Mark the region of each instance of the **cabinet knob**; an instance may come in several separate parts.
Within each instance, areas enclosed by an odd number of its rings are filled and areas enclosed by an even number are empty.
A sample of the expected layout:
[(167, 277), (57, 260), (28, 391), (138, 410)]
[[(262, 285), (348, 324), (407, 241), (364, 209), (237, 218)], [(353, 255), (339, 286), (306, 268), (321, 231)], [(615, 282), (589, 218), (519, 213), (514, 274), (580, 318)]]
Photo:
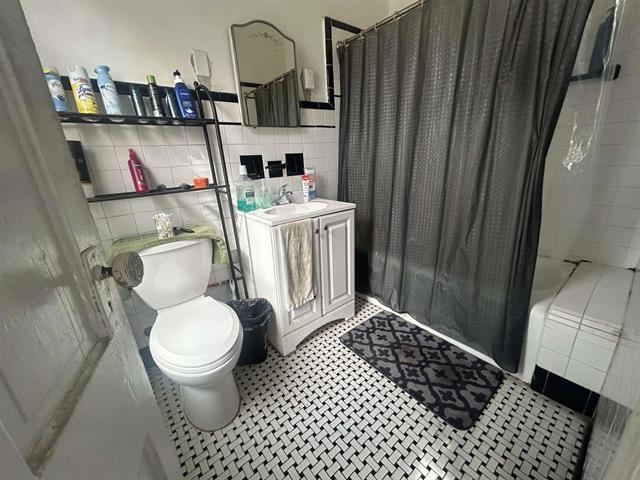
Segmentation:
[(316, 235), (317, 234), (319, 233), (319, 229), (317, 227), (315, 230)]
[(324, 227), (325, 232), (327, 229), (328, 231), (328, 227), (326, 224)]

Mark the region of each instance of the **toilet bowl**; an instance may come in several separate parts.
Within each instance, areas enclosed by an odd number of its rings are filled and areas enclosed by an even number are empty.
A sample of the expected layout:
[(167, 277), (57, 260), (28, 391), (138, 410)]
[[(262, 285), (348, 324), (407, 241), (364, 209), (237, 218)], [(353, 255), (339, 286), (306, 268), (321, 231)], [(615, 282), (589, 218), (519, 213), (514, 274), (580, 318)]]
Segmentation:
[(165, 375), (179, 385), (186, 417), (198, 428), (204, 430), (215, 430), (231, 422), (239, 409), (240, 397), (232, 372), (239, 358), (242, 342), (242, 329), (236, 313), (225, 304), (204, 296), (210, 275), (212, 255), (211, 240), (199, 239), (166, 243), (140, 252), (144, 267), (144, 276), (141, 284), (134, 289), (143, 301), (159, 313), (151, 330), (149, 342), (150, 353), (156, 364)]

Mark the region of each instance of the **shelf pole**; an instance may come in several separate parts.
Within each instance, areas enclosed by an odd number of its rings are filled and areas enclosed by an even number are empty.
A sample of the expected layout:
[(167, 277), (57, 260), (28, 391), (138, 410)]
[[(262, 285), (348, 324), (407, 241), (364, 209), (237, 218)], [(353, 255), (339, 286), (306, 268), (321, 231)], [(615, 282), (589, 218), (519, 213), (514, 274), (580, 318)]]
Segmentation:
[[(194, 84), (198, 103), (203, 119), (204, 113), (201, 91), (206, 95), (211, 105), (213, 115), (214, 125), (225, 189), (230, 216), (233, 234), (236, 246), (238, 266), (243, 287), (243, 291), (245, 298), (248, 293), (244, 272), (236, 222), (230, 188), (228, 173), (226, 167), (225, 157), (223, 148), (218, 116), (216, 106), (209, 89), (196, 81)], [(238, 284), (233, 257), (230, 250), (229, 238), (227, 230), (225, 217), (219, 190), (215, 162), (208, 133), (207, 125), (205, 122), (203, 129), (205, 139), (205, 143), (210, 164), (218, 208), (221, 216), (221, 222), (224, 238), (227, 245), (230, 264), (231, 275), (233, 280), (236, 298), (241, 299)]]

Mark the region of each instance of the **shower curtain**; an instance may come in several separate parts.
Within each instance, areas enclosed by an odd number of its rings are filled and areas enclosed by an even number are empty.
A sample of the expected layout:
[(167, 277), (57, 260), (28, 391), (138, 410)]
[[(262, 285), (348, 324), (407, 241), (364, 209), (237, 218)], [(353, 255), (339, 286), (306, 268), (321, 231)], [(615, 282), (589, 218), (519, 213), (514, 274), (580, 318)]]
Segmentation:
[(341, 98), (339, 154), (339, 199), (356, 203), (356, 289), (373, 296), (396, 311), (409, 312), (420, 321), (488, 355), (507, 371), (517, 371), (526, 323), (540, 227), (542, 180), (545, 158), (565, 94), (592, 0), (426, 0), (422, 6), (340, 48)]
[(300, 124), (298, 104), (297, 79), (295, 68), (288, 72), (280, 79), (268, 83), (256, 88), (255, 93), (257, 116), (257, 124), (260, 126), (267, 126), (280, 127), (287, 126), (294, 127)]

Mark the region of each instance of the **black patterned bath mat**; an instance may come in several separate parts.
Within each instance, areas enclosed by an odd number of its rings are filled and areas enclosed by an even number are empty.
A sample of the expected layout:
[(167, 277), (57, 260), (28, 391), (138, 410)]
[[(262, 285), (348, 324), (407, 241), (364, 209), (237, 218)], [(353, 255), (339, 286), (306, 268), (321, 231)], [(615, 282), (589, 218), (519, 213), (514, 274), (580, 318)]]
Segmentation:
[(372, 317), (350, 330), (340, 338), (341, 342), (426, 407), (457, 429), (468, 429), (475, 423), (503, 380), (503, 373), (495, 367), (391, 313), (383, 312)]

